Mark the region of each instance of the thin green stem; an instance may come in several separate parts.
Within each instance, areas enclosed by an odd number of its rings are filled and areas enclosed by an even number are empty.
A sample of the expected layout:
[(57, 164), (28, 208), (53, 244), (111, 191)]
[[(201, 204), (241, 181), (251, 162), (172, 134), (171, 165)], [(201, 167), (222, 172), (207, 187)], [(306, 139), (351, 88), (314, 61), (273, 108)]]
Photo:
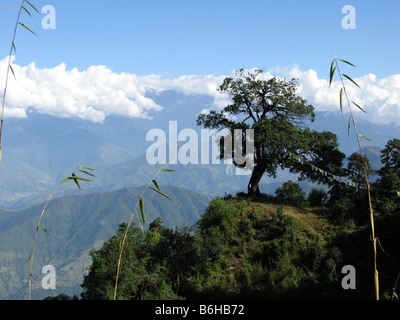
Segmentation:
[(364, 166), (364, 172), (367, 189), (368, 198), (371, 229), (371, 235), (373, 243), (374, 257), (374, 274), (375, 296), (376, 300), (379, 300), (379, 275), (377, 267), (377, 239), (375, 235), (374, 216), (372, 202), (371, 198), (370, 185), (368, 177), (368, 166), (364, 155), (363, 150), (361, 143), (360, 138), (355, 120), (351, 106), (344, 83), (342, 75), (339, 68), (339, 65), (335, 57), (335, 62), (341, 81), (342, 85), (350, 112), (351, 117), (357, 138), (358, 143)]
[[(116, 296), (118, 284), (119, 275), (121, 264), (123, 249), (127, 236), (129, 229), (133, 219), (135, 213), (136, 213), (138, 205), (139, 205), (140, 201), (149, 187), (153, 180), (157, 177), (160, 172), (170, 165), (171, 164), (167, 164), (159, 170), (149, 182), (143, 190), (141, 195), (140, 196), (137, 201), (134, 209), (132, 213), (123, 238), (120, 249), (118, 261), (117, 265), (116, 280), (115, 279), (114, 294), (113, 299), (116, 300)], [(142, 223), (139, 221), (142, 232), (144, 232)]]
[[(77, 167), (75, 171), (71, 174), (71, 177), (69, 177), (60, 181), (49, 197), (43, 208), (37, 224), (33, 243), (33, 247), (28, 260), (30, 259), (29, 283), (28, 296), (28, 300), (31, 300), (31, 290), (33, 277), (32, 273), (33, 265), (33, 261), (35, 250), (38, 232), (40, 227), (41, 228), (43, 229), (47, 232), (41, 225), (41, 221), (43, 217), (48, 204), (59, 187), (65, 182), (69, 180), (74, 180), (80, 189), (79, 183), (77, 182), (79, 179), (84, 181), (93, 182), (90, 180), (81, 178), (76, 176), (75, 172), (79, 171), (92, 176), (92, 174), (90, 174), (86, 171), (80, 169), (84, 168), (85, 167)], [(85, 169), (89, 170), (93, 170), (95, 169), (86, 168)]]
[(33, 247), (29, 257), (30, 261), (29, 281), (28, 300), (31, 300), (31, 282), (33, 278), (32, 274), (33, 262), (34, 255), (36, 242), (39, 229), (41, 224), (40, 224), (45, 211), (48, 204), (55, 193), (62, 183), (61, 181), (54, 190), (48, 199), (43, 209), (39, 218), (35, 233), (34, 241), (33, 243)]
[(2, 111), (0, 129), (0, 163), (1, 161), (2, 142), (2, 138), (3, 128), (4, 118), (5, 104), (7, 91), (9, 75), (11, 64), (12, 52), (14, 48), (15, 50), (15, 40), (19, 22), (23, 6), (25, 2), (25, 0), (23, 0), (21, 5), (20, 8), (17, 19), (14, 31), (13, 38), (10, 51), (8, 64), (7, 69), (5, 85), (3, 97), (2, 107)]

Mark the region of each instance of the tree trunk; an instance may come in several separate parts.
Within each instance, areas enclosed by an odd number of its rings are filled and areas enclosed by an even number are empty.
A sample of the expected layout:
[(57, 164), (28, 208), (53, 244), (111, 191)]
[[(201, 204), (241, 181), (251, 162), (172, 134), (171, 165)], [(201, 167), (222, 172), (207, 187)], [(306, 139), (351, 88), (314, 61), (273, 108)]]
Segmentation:
[(261, 196), (261, 193), (259, 189), (259, 183), (265, 171), (265, 168), (260, 166), (261, 165), (256, 165), (252, 173), (250, 180), (248, 184), (248, 194), (252, 196)]

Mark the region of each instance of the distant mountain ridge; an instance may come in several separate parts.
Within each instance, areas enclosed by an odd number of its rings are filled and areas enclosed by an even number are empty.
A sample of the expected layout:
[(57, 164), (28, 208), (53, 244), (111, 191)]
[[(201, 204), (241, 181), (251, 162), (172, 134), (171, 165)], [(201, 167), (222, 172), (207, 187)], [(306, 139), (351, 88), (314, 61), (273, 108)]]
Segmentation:
[[(104, 193), (97, 193), (85, 195), (61, 197), (50, 202), (43, 218), (41, 224), (50, 233), (51, 237), (39, 230), (34, 259), (34, 268), (33, 272), (36, 287), (32, 294), (33, 299), (41, 299), (49, 295), (64, 293), (73, 294), (79, 292), (85, 270), (90, 264), (89, 250), (98, 248), (116, 232), (120, 223), (129, 221), (136, 203), (143, 189), (143, 187), (125, 188), (115, 191)], [(20, 211), (0, 210), (0, 242), (1, 246), (0, 255), (0, 299), (26, 299), (28, 286), (29, 263), (27, 259), (32, 248), (34, 234), (38, 219), (43, 208), (42, 204)], [(177, 203), (172, 202), (152, 190), (148, 190), (144, 198), (147, 225), (160, 216), (168, 227), (194, 224), (204, 212), (211, 198), (192, 191), (177, 187), (161, 185), (161, 190), (174, 199)], [(54, 265), (56, 271), (57, 287), (55, 291), (44, 290), (40, 286), (40, 279), (44, 276), (40, 274), (41, 268), (49, 264)], [(134, 222), (138, 221), (135, 215)]]
[[(149, 130), (156, 128), (162, 129), (168, 134), (169, 121), (177, 121), (178, 131), (189, 128), (200, 132), (201, 128), (196, 125), (197, 114), (203, 109), (212, 107), (213, 100), (210, 96), (194, 95), (186, 95), (172, 91), (166, 91), (161, 93), (149, 92), (149, 96), (165, 109), (152, 113), (153, 119), (126, 118), (117, 116), (108, 116), (104, 123), (94, 123), (79, 119), (61, 118), (30, 112), (26, 119), (6, 119), (2, 144), (2, 162), (0, 168), (0, 206), (19, 210), (33, 205), (45, 200), (60, 180), (66, 177), (78, 166), (85, 166), (97, 169), (97, 182), (85, 189), (89, 192), (110, 191), (127, 186), (136, 186), (144, 183), (158, 167), (146, 164), (144, 156), (152, 142), (146, 141), (146, 135)], [(165, 183), (181, 186), (202, 193), (223, 195), (228, 193), (246, 190), (248, 177), (227, 176), (227, 167), (223, 165), (195, 165), (179, 166), (179, 173)], [(315, 123), (309, 124), (311, 128), (320, 131), (331, 131), (338, 135), (340, 150), (348, 155), (358, 150), (353, 131), (348, 135), (346, 119), (338, 113), (330, 112), (317, 112)], [(370, 142), (362, 139), (363, 146), (383, 148), (388, 139), (399, 135), (399, 128), (392, 126), (381, 126), (361, 121), (358, 125), (360, 133), (376, 141)], [(72, 187), (64, 186), (59, 195), (76, 194), (76, 190)], [(283, 182), (289, 176), (282, 173), (274, 181)], [(268, 183), (273, 180), (266, 177), (263, 182)]]

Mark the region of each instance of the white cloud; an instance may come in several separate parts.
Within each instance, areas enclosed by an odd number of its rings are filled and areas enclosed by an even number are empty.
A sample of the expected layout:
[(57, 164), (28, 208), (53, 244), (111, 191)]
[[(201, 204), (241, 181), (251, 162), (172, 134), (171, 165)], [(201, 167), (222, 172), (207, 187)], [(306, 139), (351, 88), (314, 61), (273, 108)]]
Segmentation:
[[(149, 110), (161, 110), (161, 106), (157, 105), (154, 101), (144, 96), (146, 89), (141, 86), (137, 77), (132, 74), (117, 74), (103, 66), (93, 66), (84, 71), (80, 71), (76, 69), (66, 70), (66, 64), (61, 64), (51, 69), (39, 69), (33, 63), (23, 67), (13, 63), (13, 67), (17, 80), (10, 78), (7, 94), (7, 103), (6, 116), (15, 116), (24, 117), (29, 109), (34, 109), (40, 112), (62, 117), (77, 117), (101, 123), (107, 115), (115, 114), (133, 117), (150, 118)], [(7, 62), (5, 58), (0, 63), (0, 70), (6, 70)], [(3, 87), (5, 83), (0, 83)]]
[[(348, 80), (345, 79), (345, 85), (348, 97), (353, 111), (361, 118), (366, 119), (371, 122), (381, 124), (400, 124), (400, 74), (395, 74), (382, 79), (378, 79), (372, 74), (352, 79), (361, 87), (358, 88)], [(313, 105), (317, 111), (336, 111), (340, 110), (340, 89), (343, 87), (340, 81), (333, 81), (329, 89), (329, 80), (318, 77), (317, 72), (313, 70), (303, 71), (296, 66), (290, 69), (276, 69), (281, 73), (289, 77), (293, 77), (299, 79), (300, 86), (298, 93), (300, 95)], [(345, 95), (343, 95), (343, 112), (348, 113), (349, 109)], [(367, 113), (362, 112), (351, 102), (353, 101), (363, 108)]]
[[(67, 70), (65, 63), (51, 68), (38, 69), (34, 63), (24, 66), (13, 63), (13, 68), (17, 78), (17, 82), (10, 76), (6, 105), (6, 117), (26, 117), (30, 109), (40, 112), (62, 117), (77, 117), (100, 123), (109, 115), (119, 115), (131, 117), (151, 118), (152, 114), (163, 108), (145, 95), (148, 90), (159, 92), (166, 90), (176, 90), (185, 94), (195, 94), (208, 95), (214, 97), (214, 107), (222, 108), (230, 102), (229, 96), (220, 94), (217, 89), (226, 76), (200, 75), (186, 75), (171, 79), (165, 78), (161, 75), (138, 76), (134, 74), (124, 73), (116, 73), (104, 66), (92, 66), (82, 72), (77, 69)], [(360, 89), (346, 81), (346, 87), (349, 98), (365, 108), (368, 114), (358, 112), (356, 116), (365, 117), (370, 121), (381, 124), (400, 123), (400, 74), (395, 74), (382, 79), (376, 79), (376, 75), (370, 74), (354, 79), (360, 86)], [(297, 66), (289, 68), (276, 67), (263, 74), (264, 79), (270, 78), (275, 75), (289, 79), (298, 78), (300, 84), (298, 93), (314, 106), (317, 111), (339, 111), (339, 101), (340, 81), (334, 81), (329, 89), (328, 80), (319, 77), (316, 71), (312, 70), (303, 71)], [(0, 70), (6, 70), (8, 59), (0, 60)], [(0, 78), (0, 86), (4, 88), (4, 79)], [(345, 104), (344, 112), (348, 112), (348, 108)], [(360, 111), (355, 106), (354, 111)]]

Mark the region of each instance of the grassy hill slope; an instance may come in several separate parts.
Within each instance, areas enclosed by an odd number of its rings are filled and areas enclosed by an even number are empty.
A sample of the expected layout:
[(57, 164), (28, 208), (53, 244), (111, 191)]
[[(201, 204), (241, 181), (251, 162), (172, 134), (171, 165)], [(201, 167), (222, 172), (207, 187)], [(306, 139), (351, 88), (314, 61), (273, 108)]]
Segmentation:
[[(190, 278), (187, 293), (188, 297), (212, 299), (229, 299), (234, 298), (255, 299), (374, 299), (373, 264), (373, 253), (369, 226), (341, 225), (333, 223), (335, 214), (318, 208), (300, 208), (265, 202), (259, 199), (243, 198), (234, 198), (223, 202), (214, 200), (200, 221), (197, 236), (203, 263), (198, 267), (199, 273)], [(398, 227), (400, 223), (400, 213), (376, 221), (376, 229), (386, 253), (380, 250), (378, 254), (378, 269), (380, 273), (380, 287), (382, 299), (389, 299), (399, 270), (400, 256)], [(346, 265), (353, 265), (356, 271), (356, 290), (344, 290), (341, 283), (343, 276), (342, 269)]]

